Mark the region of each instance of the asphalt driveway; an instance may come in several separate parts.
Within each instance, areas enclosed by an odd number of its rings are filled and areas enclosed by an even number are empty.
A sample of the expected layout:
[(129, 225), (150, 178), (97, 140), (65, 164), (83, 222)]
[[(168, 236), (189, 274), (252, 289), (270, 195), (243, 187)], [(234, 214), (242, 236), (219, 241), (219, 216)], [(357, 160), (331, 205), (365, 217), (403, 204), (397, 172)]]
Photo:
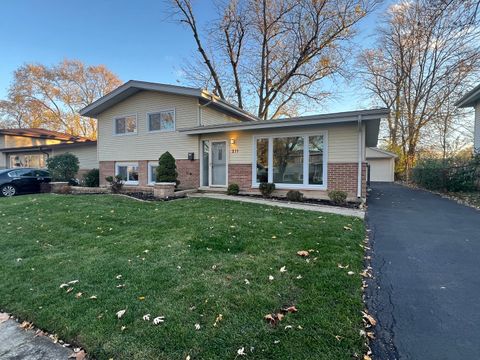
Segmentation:
[(371, 230), (373, 279), (367, 290), (367, 304), (378, 320), (376, 329), (377, 339), (371, 344), (376, 359), (425, 359), (429, 360), (456, 359), (480, 359), (480, 211), (470, 208), (428, 192), (408, 188), (394, 184), (373, 184), (369, 199), (367, 218), (368, 225)]

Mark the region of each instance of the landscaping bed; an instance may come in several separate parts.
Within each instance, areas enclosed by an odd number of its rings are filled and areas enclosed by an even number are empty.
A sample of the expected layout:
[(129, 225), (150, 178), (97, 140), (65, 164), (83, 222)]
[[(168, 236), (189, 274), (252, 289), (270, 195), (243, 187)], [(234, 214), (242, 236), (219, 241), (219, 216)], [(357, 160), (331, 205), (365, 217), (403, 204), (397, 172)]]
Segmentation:
[[(363, 327), (361, 279), (363, 252), (361, 245), (365, 235), (363, 222), (356, 218), (210, 199), (192, 199), (168, 202), (138, 202), (128, 198), (103, 195), (56, 195), (43, 194), (0, 199), (0, 225), (2, 229), (0, 240), (0, 308), (34, 324), (70, 343), (83, 347), (91, 357), (100, 359), (212, 359), (258, 358), (263, 359), (350, 359), (363, 356), (365, 338), (359, 333)], [(307, 257), (298, 256), (297, 251), (307, 252)]]

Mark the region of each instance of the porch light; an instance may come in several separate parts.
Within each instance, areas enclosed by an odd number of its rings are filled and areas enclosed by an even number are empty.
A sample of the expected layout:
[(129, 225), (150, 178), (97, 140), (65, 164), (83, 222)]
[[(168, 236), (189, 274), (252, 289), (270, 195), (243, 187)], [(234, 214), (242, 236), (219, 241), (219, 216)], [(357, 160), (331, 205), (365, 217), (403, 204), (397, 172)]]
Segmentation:
[(231, 137), (230, 142), (232, 145), (236, 144), (236, 141), (233, 137), (232, 139)]

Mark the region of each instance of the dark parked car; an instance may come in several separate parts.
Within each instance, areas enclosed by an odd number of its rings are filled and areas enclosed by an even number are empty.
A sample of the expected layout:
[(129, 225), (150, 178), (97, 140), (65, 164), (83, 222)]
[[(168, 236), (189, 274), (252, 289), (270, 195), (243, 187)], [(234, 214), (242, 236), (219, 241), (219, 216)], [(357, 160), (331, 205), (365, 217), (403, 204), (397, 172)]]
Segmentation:
[(32, 193), (39, 192), (42, 183), (49, 183), (51, 180), (50, 174), (45, 170), (30, 168), (17, 168), (15, 169), (0, 170), (0, 196), (13, 196), (20, 193)]

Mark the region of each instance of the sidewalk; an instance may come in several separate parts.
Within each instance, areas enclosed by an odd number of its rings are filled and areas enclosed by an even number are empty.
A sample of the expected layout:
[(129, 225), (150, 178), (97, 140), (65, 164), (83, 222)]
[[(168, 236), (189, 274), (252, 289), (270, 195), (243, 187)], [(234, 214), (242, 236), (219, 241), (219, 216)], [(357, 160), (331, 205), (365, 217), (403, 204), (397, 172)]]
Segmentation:
[(313, 211), (348, 216), (352, 216), (364, 219), (365, 213), (363, 210), (332, 206), (303, 203), (293, 203), (274, 200), (264, 199), (245, 196), (234, 196), (217, 193), (193, 193), (186, 195), (191, 198), (210, 198), (224, 200), (237, 201), (272, 206), (301, 210)]
[(72, 350), (55, 343), (51, 339), (46, 336), (36, 336), (34, 330), (25, 330), (21, 328), (17, 322), (12, 319), (8, 319), (8, 315), (0, 312), (0, 359), (5, 360), (42, 360), (46, 359), (51, 360), (66, 360), (73, 354)]

